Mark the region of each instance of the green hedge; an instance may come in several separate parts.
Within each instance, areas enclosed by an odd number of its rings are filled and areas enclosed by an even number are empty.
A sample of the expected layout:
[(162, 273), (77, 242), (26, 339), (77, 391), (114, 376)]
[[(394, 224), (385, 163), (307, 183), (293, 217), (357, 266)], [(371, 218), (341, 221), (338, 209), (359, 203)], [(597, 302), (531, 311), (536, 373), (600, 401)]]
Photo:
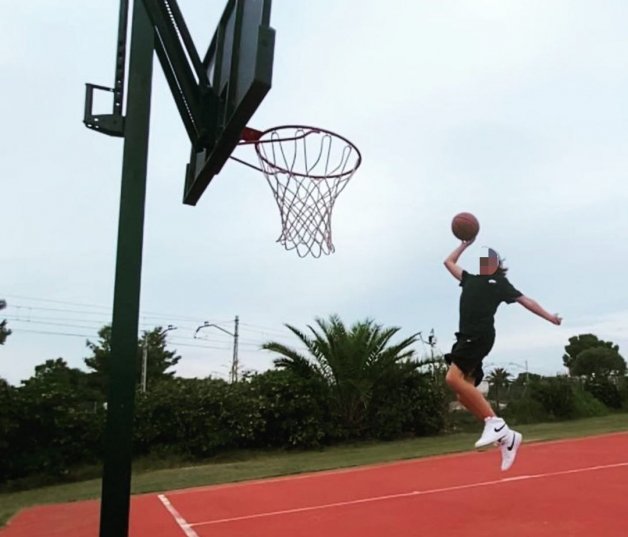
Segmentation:
[(93, 463), (101, 458), (102, 432), (104, 421), (104, 408), (96, 403), (83, 401), (77, 393), (70, 390), (62, 390), (54, 387), (43, 393), (35, 393), (28, 387), (20, 389), (12, 388), (2, 391), (2, 440), (0, 444), (0, 482), (10, 479), (17, 479), (33, 475), (40, 475), (45, 483), (46, 478), (63, 479), (73, 465)]
[(370, 403), (369, 436), (387, 440), (410, 434), (420, 436), (434, 434), (441, 431), (445, 424), (448, 395), (443, 379), (445, 374), (437, 373), (422, 373), (416, 370), (397, 378), (393, 377), (382, 383), (374, 393)]
[(599, 400), (581, 386), (579, 380), (564, 376), (544, 377), (531, 380), (523, 397), (510, 401), (502, 414), (514, 423), (528, 423), (557, 420), (565, 420), (604, 415), (608, 412), (608, 408)]
[[(137, 393), (134, 422), (134, 451), (136, 456), (145, 456), (170, 454), (187, 459), (201, 459), (237, 449), (298, 448), (313, 448), (347, 439), (393, 438), (410, 434), (422, 435), (438, 432), (444, 423), (442, 379), (417, 372), (389, 378), (378, 387), (368, 404), (367, 422), (360, 432), (345, 430), (331, 409), (329, 388), (316, 379), (305, 380), (286, 370), (273, 370), (247, 377), (234, 385), (218, 379), (170, 379), (154, 384), (147, 394)], [(85, 400), (86, 394), (56, 385), (31, 383), (19, 388), (0, 383), (0, 483), (36, 475), (43, 482), (72, 478), (71, 468), (100, 462), (105, 413), (103, 402)]]
[[(137, 393), (135, 412), (134, 447), (136, 456), (158, 456), (167, 453), (186, 459), (201, 459), (237, 449), (298, 448), (315, 448), (345, 440), (378, 439), (388, 440), (405, 436), (435, 434), (447, 428), (448, 418), (447, 404), (451, 397), (444, 384), (442, 371), (424, 373), (406, 369), (390, 375), (375, 387), (366, 405), (365, 418), (359, 429), (348, 430), (335, 413), (329, 388), (316, 379), (304, 380), (285, 370), (272, 370), (247, 377), (240, 382), (231, 384), (215, 379), (169, 379), (153, 385), (147, 394)], [(100, 464), (105, 413), (102, 402), (91, 399), (89, 393), (53, 384), (28, 383), (18, 388), (10, 386), (0, 379), (0, 484), (39, 475), (41, 483), (72, 478), (71, 470), (81, 465)], [(515, 423), (560, 420), (601, 415), (609, 411), (607, 406), (627, 405), (628, 389), (625, 379), (615, 385), (616, 392), (601, 384), (583, 384), (566, 377), (531, 378), (521, 396), (509, 402), (502, 414)]]

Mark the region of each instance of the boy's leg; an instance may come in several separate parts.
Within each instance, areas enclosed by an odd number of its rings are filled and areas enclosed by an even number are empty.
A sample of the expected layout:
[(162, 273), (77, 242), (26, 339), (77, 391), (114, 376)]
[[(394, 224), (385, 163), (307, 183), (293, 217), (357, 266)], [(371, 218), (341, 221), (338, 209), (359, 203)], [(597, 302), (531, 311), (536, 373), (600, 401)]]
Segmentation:
[[(484, 416), (476, 410), (475, 412), (472, 408), (469, 408), (473, 406), (473, 405), (467, 401), (467, 398), (460, 394), (456, 394), (457, 396), (457, 400), (470, 412), (477, 418), (481, 421), (484, 421)], [(476, 386), (475, 379), (468, 375), (464, 377), (467, 383), (468, 383), (475, 387)]]
[(473, 383), (456, 364), (451, 363), (446, 376), (446, 381), (449, 386), (457, 395), (461, 403), (480, 420), (484, 421), (486, 418), (495, 417), (495, 413), (490, 405), (479, 390), (475, 387)]
[(458, 396), (462, 404), (477, 417), (485, 422), (484, 430), (480, 438), (475, 444), (476, 448), (482, 448), (497, 442), (509, 434), (510, 430), (503, 419), (497, 417), (489, 403), (482, 394), (472, 383), (468, 382), (464, 373), (457, 365), (452, 363), (450, 366), (446, 376), (446, 382), (450, 387)]

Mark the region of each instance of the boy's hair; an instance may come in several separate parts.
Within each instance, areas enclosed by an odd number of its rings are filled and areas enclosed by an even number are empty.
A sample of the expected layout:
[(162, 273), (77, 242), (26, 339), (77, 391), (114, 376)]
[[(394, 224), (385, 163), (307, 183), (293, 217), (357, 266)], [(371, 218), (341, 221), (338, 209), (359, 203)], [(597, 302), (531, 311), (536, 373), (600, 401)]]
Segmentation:
[(487, 246), (488, 250), (488, 258), (493, 259), (497, 259), (498, 263), (498, 267), (494, 275), (499, 276), (505, 276), (508, 271), (508, 268), (504, 266), (504, 259), (499, 255), (497, 251)]

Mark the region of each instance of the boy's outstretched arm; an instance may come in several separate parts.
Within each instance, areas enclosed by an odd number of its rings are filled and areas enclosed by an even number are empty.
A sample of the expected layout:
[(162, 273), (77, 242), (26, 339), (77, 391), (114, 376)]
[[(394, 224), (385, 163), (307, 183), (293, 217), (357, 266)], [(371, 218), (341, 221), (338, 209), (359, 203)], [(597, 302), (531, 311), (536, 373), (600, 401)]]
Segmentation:
[(472, 239), (468, 241), (462, 241), (460, 245), (448, 256), (444, 262), (444, 264), (447, 269), (457, 280), (461, 280), (462, 276), (463, 269), (457, 264), (458, 259), (464, 250), (473, 243), (475, 239)]
[(560, 325), (562, 320), (560, 316), (556, 314), (551, 314), (542, 307), (534, 300), (530, 298), (525, 296), (520, 297), (515, 300), (522, 305), (527, 309), (532, 312), (550, 322), (556, 325)]

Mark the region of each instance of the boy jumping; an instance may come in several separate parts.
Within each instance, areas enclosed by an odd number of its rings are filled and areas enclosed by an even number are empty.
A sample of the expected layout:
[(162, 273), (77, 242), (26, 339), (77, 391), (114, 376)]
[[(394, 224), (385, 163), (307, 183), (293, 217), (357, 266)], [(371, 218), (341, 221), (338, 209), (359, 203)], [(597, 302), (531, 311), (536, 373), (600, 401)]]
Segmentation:
[(447, 385), (456, 393), (459, 402), (485, 424), (482, 435), (475, 445), (478, 449), (495, 443), (499, 445), (502, 457), (501, 470), (508, 470), (513, 464), (522, 440), (521, 433), (510, 429), (502, 418), (497, 417), (490, 404), (477, 388), (483, 377), (482, 362), (492, 348), (495, 340), (494, 317), (500, 302), (512, 303), (517, 302), (533, 313), (556, 325), (560, 325), (562, 320), (558, 315), (549, 313), (534, 300), (525, 296), (511, 285), (506, 276), (507, 270), (497, 252), (488, 247), (488, 256), (480, 258), (480, 275), (471, 275), (457, 264), (459, 257), (474, 240), (464, 241), (444, 260), (445, 267), (459, 281), (461, 286), (459, 330), (456, 334), (456, 341), (450, 353), (444, 355), (449, 367), (446, 376)]

